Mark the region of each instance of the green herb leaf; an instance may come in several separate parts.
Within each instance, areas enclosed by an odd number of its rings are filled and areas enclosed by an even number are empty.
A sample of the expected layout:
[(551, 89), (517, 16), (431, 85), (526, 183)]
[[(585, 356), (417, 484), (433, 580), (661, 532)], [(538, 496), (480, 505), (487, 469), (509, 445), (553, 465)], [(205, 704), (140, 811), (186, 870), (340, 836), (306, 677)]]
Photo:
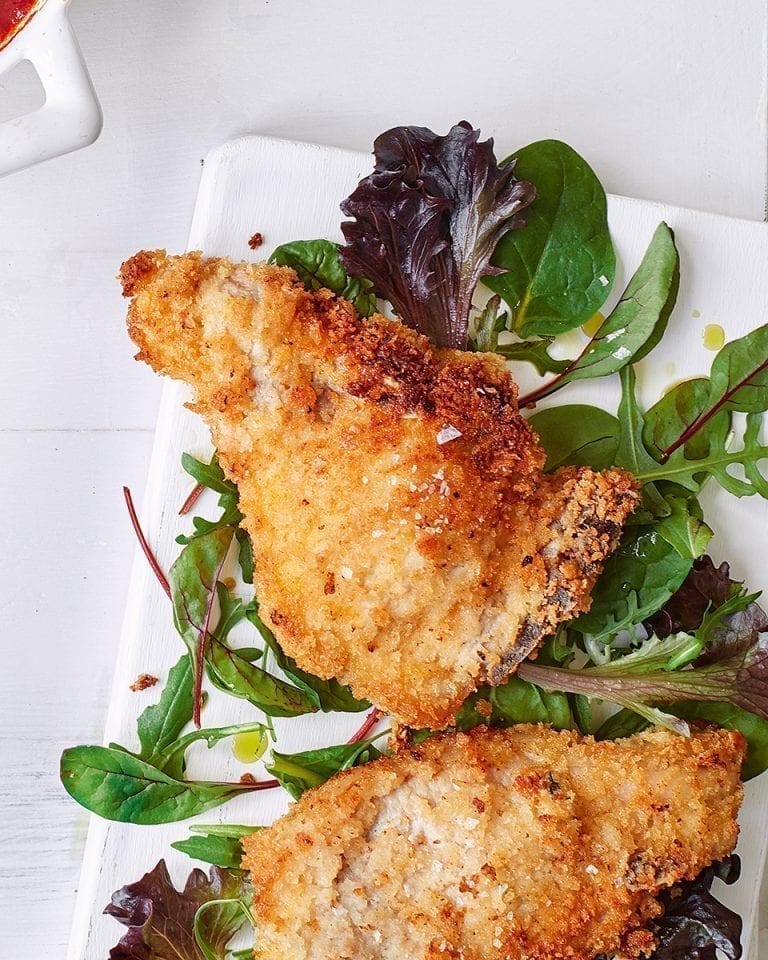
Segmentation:
[(338, 772), (366, 763), (384, 755), (372, 745), (385, 734), (378, 734), (370, 738), (353, 743), (348, 743), (292, 754), (283, 754), (273, 751), (271, 764), (266, 766), (267, 771), (276, 778), (294, 799), (298, 799), (307, 789), (320, 785)]
[(177, 738), (185, 726), (192, 720), (193, 710), (193, 675), (191, 659), (188, 655), (184, 655), (169, 672), (167, 682), (157, 703), (147, 707), (138, 718), (137, 725), (139, 739), (141, 747), (139, 756), (149, 760), (155, 753), (163, 751), (167, 747)]
[(227, 480), (214, 452), (208, 465), (187, 453), (183, 453), (181, 460), (183, 469), (200, 485), (222, 495), (229, 496), (237, 499), (238, 495), (237, 487), (231, 481)]
[(227, 526), (197, 538), (185, 546), (169, 572), (175, 626), (185, 643), (192, 659), (194, 674), (194, 721), (199, 727), (202, 693), (202, 684), (211, 616), (217, 589), (217, 584), (234, 536), (234, 527)]
[(64, 751), (61, 761), (60, 776), (66, 791), (82, 806), (106, 819), (144, 825), (174, 822), (194, 816), (223, 803), (237, 795), (255, 789), (252, 784), (179, 781), (146, 761), (123, 750), (99, 746), (78, 746)]
[(513, 328), (522, 338), (556, 335), (583, 324), (601, 307), (610, 291), (615, 276), (615, 255), (608, 228), (605, 192), (591, 168), (572, 148), (556, 140), (543, 140), (523, 148), (516, 153), (518, 176), (534, 183), (538, 195), (528, 212), (526, 229), (508, 233), (498, 244), (491, 263), (505, 272), (485, 279), (485, 283), (496, 293), (500, 294), (510, 308)]
[(326, 240), (314, 240), (296, 241), (279, 246), (271, 256), (269, 262), (292, 268), (306, 288), (311, 291), (326, 288), (352, 303), (360, 315), (369, 316), (376, 311), (376, 297), (373, 291), (373, 284), (368, 280), (349, 277), (341, 263), (339, 256), (339, 245)]
[(206, 941), (213, 957), (222, 958), (229, 943), (244, 921), (241, 911), (205, 915), (196, 921), (201, 906), (232, 898), (243, 899), (248, 896), (248, 886), (244, 873), (212, 868), (209, 878), (197, 868), (190, 874), (182, 891), (177, 891), (171, 881), (165, 862), (161, 860), (156, 867), (137, 882), (123, 887), (115, 892), (104, 912), (128, 928), (121, 940), (110, 952), (110, 957), (122, 960), (200, 960), (207, 955), (201, 952), (195, 937), (196, 925)]
[(306, 696), (314, 704), (315, 708), (323, 711), (358, 712), (368, 709), (371, 704), (367, 701), (358, 699), (354, 697), (348, 687), (342, 685), (335, 679), (323, 680), (299, 668), (293, 659), (284, 654), (273, 634), (261, 619), (256, 598), (245, 609), (246, 615), (270, 649), (279, 667), (286, 675)]
[(620, 430), (617, 418), (600, 408), (581, 404), (570, 404), (546, 409), (533, 414), (528, 421), (537, 433), (547, 453), (545, 470), (549, 472), (566, 465), (588, 466), (601, 470), (614, 465)]
[(264, 827), (227, 824), (192, 824), (189, 829), (192, 836), (184, 840), (172, 842), (171, 846), (193, 858), (225, 868), (240, 869), (244, 854), (241, 839), (262, 829)]

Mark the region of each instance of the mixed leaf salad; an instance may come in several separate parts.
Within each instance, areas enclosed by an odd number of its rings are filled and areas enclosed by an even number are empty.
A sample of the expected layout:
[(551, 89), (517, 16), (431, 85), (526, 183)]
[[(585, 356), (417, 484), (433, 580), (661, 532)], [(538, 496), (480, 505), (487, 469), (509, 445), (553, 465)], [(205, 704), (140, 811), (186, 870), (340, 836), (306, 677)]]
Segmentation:
[[(726, 345), (715, 355), (709, 375), (677, 383), (646, 411), (637, 400), (635, 365), (659, 345), (670, 319), (680, 285), (680, 260), (671, 228), (660, 222), (617, 304), (603, 315), (616, 275), (616, 256), (608, 227), (605, 191), (587, 162), (564, 143), (551, 140), (530, 144), (498, 164), (491, 143), (465, 122), (442, 137), (416, 126), (395, 128), (376, 139), (374, 169), (342, 204), (344, 245), (317, 238), (285, 244), (274, 251), (270, 261), (292, 267), (309, 290), (326, 287), (349, 300), (363, 317), (387, 307), (439, 346), (500, 353), (512, 366), (533, 365), (542, 382), (520, 399), (547, 452), (547, 471), (569, 464), (627, 468), (641, 483), (643, 500), (596, 586), (590, 610), (565, 626), (504, 685), (479, 689), (456, 715), (456, 729), (540, 721), (610, 740), (657, 723), (687, 736), (692, 722), (713, 722), (742, 732), (748, 741), (745, 779), (768, 769), (768, 619), (752, 593), (706, 554), (712, 534), (698, 497), (707, 485), (719, 485), (735, 496), (768, 496), (768, 480), (759, 469), (768, 452), (761, 438), (768, 401), (768, 324)], [(61, 782), (78, 803), (106, 818), (137, 824), (169, 823), (198, 815), (243, 793), (283, 787), (294, 798), (337, 772), (382, 755), (377, 711), (372, 711), (350, 742), (290, 755), (272, 748), (263, 780), (247, 774), (238, 782), (197, 781), (186, 777), (186, 754), (192, 744), (249, 734), (255, 762), (276, 739), (275, 721), (324, 711), (361, 712), (371, 708), (339, 683), (311, 676), (285, 655), (259, 614), (249, 539), (240, 525), (237, 488), (224, 475), (214, 454), (207, 463), (185, 453), (181, 465), (197, 484), (180, 512), (187, 514), (203, 490), (218, 495), (219, 517), (196, 517), (166, 578), (144, 537), (127, 491), (128, 506), (143, 548), (171, 602), (172, 614), (185, 651), (170, 673), (158, 701), (139, 715), (135, 745), (79, 746), (63, 752)], [(195, 869), (182, 892), (174, 890), (163, 862), (139, 881), (116, 892), (107, 911), (129, 929), (110, 957), (150, 960), (169, 956), (209, 960), (229, 956), (228, 943), (249, 916), (246, 876), (240, 871), (240, 838), (256, 826), (196, 824), (174, 847), (214, 866), (209, 876)], [(735, 857), (669, 893), (665, 916), (658, 923), (657, 960), (740, 956), (740, 920), (708, 893), (715, 875), (733, 883), (739, 871)], [(535, 407), (577, 380), (619, 376), (622, 395), (616, 413), (578, 402)], [(253, 705), (256, 719), (247, 724), (202, 727), (207, 685)], [(576, 356), (564, 357), (561, 336), (584, 325), (591, 334)], [(251, 626), (251, 646), (234, 643), (230, 637), (238, 623)], [(411, 731), (416, 742), (432, 732)], [(237, 561), (240, 586), (231, 579)]]

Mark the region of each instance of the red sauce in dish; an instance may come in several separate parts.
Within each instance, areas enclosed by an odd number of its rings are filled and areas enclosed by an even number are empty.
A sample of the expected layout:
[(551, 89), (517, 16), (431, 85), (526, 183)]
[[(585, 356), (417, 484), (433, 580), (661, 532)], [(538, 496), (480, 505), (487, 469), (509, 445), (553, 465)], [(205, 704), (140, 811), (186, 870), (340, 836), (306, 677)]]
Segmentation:
[(0, 0), (0, 49), (13, 37), (38, 6), (37, 0)]

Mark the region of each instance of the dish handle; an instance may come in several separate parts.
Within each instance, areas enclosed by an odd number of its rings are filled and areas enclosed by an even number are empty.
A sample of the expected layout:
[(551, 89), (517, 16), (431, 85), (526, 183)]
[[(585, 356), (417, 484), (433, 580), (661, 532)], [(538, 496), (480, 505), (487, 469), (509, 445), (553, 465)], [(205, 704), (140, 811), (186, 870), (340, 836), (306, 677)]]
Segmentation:
[(102, 128), (102, 112), (78, 44), (63, 5), (56, 10), (42, 9), (0, 55), (0, 76), (24, 60), (29, 60), (37, 72), (45, 92), (45, 101), (42, 107), (26, 115), (0, 123), (0, 177), (45, 160), (85, 147), (96, 140)]

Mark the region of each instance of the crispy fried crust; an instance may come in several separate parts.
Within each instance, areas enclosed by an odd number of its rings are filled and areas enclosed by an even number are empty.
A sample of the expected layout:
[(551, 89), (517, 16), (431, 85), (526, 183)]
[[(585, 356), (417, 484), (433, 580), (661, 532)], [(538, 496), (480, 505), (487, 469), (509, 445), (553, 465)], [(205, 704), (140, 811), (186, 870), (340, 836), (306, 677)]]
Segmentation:
[(447, 726), (462, 700), (483, 681), (499, 682), (561, 622), (588, 608), (590, 591), (638, 498), (631, 478), (625, 472), (569, 468), (545, 477), (541, 444), (517, 408), (517, 388), (499, 356), (432, 349), (428, 341), (402, 324), (379, 316), (361, 320), (350, 305), (325, 290), (307, 293), (288, 268), (142, 251), (122, 266), (121, 280), (131, 302), (127, 325), (143, 359), (159, 371), (192, 384), (195, 408), (209, 424), (224, 470), (237, 484), (256, 559), (255, 586), (263, 612), (284, 650), (306, 669), (325, 678), (335, 676), (410, 726)]
[(660, 912), (657, 893), (733, 851), (737, 837), (736, 817), (743, 793), (739, 778), (745, 743), (739, 733), (712, 729), (697, 732), (689, 739), (657, 730), (610, 743), (531, 725), (440, 736), (410, 750), (341, 774), (303, 796), (293, 809), (273, 826), (244, 840), (245, 864), (253, 881), (258, 960), (491, 960), (589, 960), (602, 953), (636, 957), (652, 952), (655, 940), (645, 925)]

